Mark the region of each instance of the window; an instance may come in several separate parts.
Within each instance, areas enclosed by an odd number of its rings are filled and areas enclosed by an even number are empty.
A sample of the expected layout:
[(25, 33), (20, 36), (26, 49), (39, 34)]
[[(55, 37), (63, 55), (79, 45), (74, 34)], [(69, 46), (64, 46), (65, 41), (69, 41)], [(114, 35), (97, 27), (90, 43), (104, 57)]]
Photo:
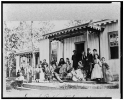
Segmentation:
[(52, 60), (53, 58), (56, 62), (57, 60), (57, 56), (58, 46), (58, 42), (53, 42), (51, 45), (52, 52), (51, 57), (52, 55)]
[(113, 31), (115, 32), (109, 32), (109, 40), (110, 54), (110, 59), (117, 59), (119, 56), (119, 52), (118, 48), (119, 50), (118, 43), (118, 31)]

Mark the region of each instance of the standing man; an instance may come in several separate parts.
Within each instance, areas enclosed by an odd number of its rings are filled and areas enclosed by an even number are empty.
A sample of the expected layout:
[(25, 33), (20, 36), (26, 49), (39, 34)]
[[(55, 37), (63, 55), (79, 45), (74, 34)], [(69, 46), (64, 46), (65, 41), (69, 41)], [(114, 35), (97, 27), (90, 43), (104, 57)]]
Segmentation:
[(76, 50), (73, 51), (74, 54), (72, 56), (72, 67), (75, 69), (73, 70), (77, 70), (78, 66), (78, 58)]
[(93, 56), (92, 56), (90, 48), (87, 48), (87, 60), (86, 58), (87, 66), (87, 79), (90, 79), (91, 77), (92, 68)]

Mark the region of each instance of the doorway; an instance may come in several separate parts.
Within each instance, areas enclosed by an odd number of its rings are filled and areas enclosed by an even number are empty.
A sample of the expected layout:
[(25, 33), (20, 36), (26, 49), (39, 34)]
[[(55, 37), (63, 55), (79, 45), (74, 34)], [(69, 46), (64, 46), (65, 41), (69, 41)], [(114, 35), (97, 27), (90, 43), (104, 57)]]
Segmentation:
[(80, 60), (82, 51), (86, 50), (84, 48), (85, 44), (84, 46), (85, 42), (78, 42), (80, 43), (75, 43), (75, 48), (77, 52), (78, 58), (79, 58), (78, 61)]

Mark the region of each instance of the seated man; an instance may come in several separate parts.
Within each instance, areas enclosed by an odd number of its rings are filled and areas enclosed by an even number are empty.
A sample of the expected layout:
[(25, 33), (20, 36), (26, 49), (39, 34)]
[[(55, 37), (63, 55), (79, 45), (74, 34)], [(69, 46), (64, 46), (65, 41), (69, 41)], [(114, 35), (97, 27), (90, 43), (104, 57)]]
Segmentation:
[(21, 87), (23, 85), (24, 77), (24, 75), (23, 77), (21, 72), (20, 75), (20, 76), (16, 78), (16, 82), (19, 87)]

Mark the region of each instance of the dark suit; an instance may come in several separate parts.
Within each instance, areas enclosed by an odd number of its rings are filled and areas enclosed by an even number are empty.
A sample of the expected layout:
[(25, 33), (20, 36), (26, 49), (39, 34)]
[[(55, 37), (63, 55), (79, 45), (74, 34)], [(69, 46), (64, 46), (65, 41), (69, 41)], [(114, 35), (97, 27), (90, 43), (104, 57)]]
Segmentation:
[(85, 71), (86, 67), (86, 61), (87, 57), (85, 56), (81, 56), (80, 60), (82, 63), (84, 67), (83, 68)]
[(73, 67), (75, 70), (78, 68), (78, 60), (79, 62), (78, 58), (79, 59), (78, 55), (72, 55)]
[(93, 57), (91, 53), (88, 53), (87, 56), (87, 78), (91, 78), (92, 66), (93, 61)]

